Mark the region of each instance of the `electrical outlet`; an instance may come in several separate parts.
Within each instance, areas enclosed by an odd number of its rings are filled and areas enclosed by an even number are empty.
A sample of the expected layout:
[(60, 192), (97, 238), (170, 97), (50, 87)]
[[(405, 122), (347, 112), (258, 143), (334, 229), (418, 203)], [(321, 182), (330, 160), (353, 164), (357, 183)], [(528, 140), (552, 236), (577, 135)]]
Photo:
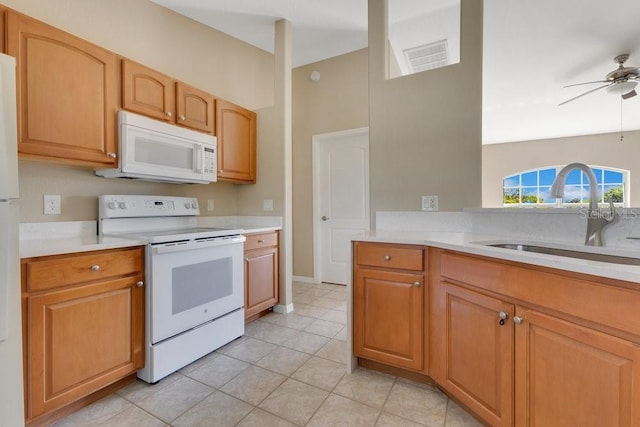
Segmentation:
[(207, 211), (214, 211), (214, 199), (208, 199), (207, 202)]
[(61, 195), (44, 195), (44, 215), (56, 215), (61, 214)]
[(438, 211), (438, 197), (437, 195), (433, 195), (431, 196), (422, 196), (422, 210), (425, 211)]
[(263, 200), (263, 210), (266, 211), (273, 211), (273, 200), (268, 199), (264, 199), (266, 200)]

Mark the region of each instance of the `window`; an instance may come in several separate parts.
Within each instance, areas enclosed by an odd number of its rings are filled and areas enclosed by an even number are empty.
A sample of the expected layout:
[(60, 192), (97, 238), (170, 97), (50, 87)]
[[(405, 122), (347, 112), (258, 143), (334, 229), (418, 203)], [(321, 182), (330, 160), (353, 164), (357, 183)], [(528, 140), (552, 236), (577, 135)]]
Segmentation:
[[(550, 194), (550, 190), (557, 173), (562, 167), (558, 166), (525, 171), (503, 178), (503, 206), (508, 207), (550, 207), (555, 206), (556, 200)], [(607, 203), (611, 200), (617, 206), (629, 207), (630, 203), (626, 194), (625, 188), (629, 175), (629, 171), (602, 167), (591, 167), (596, 176), (598, 185), (598, 203)], [(571, 205), (580, 206), (589, 203), (589, 187), (586, 175), (580, 169), (574, 169), (567, 176), (565, 186), (565, 194), (563, 200), (563, 205)]]

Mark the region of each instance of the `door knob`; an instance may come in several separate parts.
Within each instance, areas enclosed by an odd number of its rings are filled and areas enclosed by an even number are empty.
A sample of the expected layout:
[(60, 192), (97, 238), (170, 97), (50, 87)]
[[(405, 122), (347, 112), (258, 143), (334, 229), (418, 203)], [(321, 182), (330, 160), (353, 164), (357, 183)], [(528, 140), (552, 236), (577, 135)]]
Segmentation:
[(321, 217), (322, 221), (326, 221), (330, 219), (330, 218), (324, 215)]

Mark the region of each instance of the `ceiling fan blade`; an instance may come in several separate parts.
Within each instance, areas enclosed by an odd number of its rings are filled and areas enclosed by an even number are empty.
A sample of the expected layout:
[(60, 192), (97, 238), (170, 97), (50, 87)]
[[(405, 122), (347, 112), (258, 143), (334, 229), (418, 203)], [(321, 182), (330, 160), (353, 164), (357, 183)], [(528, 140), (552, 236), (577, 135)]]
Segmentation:
[(631, 98), (637, 95), (635, 89), (631, 90), (631, 91), (621, 95), (622, 98), (626, 100), (627, 99)]
[(611, 84), (607, 84), (591, 90), (590, 90), (579, 95), (569, 99), (557, 105), (561, 106), (577, 99), (594, 92), (607, 87)]
[(601, 81), (596, 81), (586, 82), (574, 84), (563, 86), (563, 88), (567, 88), (577, 86), (585, 85), (589, 84), (602, 83), (607, 83), (610, 81), (606, 80), (599, 80)]

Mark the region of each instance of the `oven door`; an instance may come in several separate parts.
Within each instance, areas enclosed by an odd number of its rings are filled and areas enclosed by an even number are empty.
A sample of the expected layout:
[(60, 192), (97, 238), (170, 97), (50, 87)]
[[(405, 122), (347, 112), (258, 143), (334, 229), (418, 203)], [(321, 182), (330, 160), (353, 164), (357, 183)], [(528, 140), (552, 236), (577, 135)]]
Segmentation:
[(226, 237), (149, 245), (148, 250), (149, 294), (147, 299), (150, 316), (148, 316), (151, 343), (153, 344), (190, 329), (243, 307), (244, 297), (243, 236)]

